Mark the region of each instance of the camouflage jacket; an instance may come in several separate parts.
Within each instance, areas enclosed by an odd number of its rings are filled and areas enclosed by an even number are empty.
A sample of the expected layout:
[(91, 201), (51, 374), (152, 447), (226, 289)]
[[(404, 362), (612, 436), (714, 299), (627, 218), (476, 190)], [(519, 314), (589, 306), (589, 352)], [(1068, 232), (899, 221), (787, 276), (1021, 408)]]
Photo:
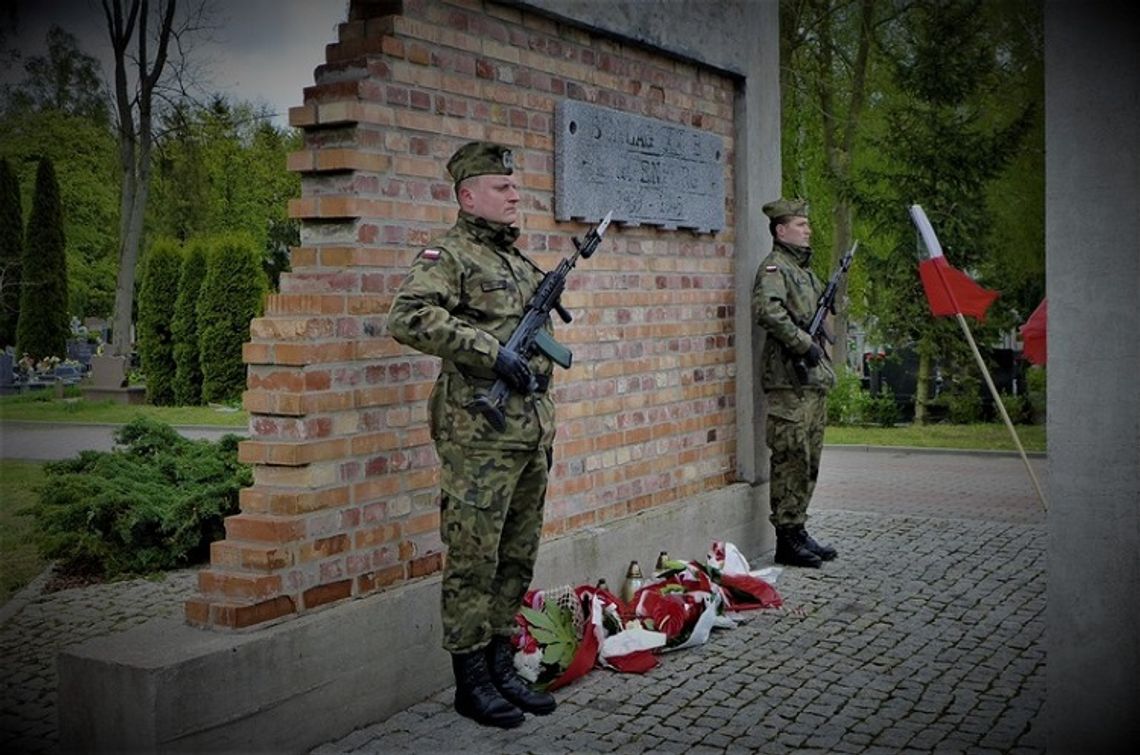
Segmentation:
[[(755, 279), (752, 295), (752, 309), (755, 320), (767, 333), (760, 359), (762, 387), (766, 390), (794, 388), (798, 386), (792, 360), (808, 351), (811, 341), (806, 331), (825, 286), (810, 269), (811, 248), (795, 248), (776, 242), (772, 251), (761, 263)], [(807, 387), (826, 391), (835, 385), (835, 376), (830, 365), (825, 359), (816, 367), (809, 369)]]
[[(549, 391), (526, 396), (512, 391), (504, 409), (508, 427), (502, 433), (494, 430), (483, 416), (466, 408), (478, 393), (489, 390), (496, 378), (493, 368), (501, 344), (505, 344), (521, 320), (526, 305), (542, 281), (544, 272), (513, 246), (519, 230), (461, 212), (455, 226), (418, 254), (394, 300), (388, 316), (388, 331), (399, 342), (442, 359), (442, 368), (428, 403), (432, 438), (471, 447), (525, 450), (551, 446), (554, 434), (554, 405)], [(533, 373), (548, 384), (554, 364), (540, 352), (529, 360)], [(545, 327), (552, 332), (550, 320)]]

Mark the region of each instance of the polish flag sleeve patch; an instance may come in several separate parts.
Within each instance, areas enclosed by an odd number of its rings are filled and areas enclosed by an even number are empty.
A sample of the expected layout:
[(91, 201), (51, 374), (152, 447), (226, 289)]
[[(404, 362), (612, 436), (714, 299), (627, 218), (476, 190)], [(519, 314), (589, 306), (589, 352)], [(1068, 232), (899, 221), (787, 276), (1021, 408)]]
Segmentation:
[(439, 249), (429, 248), (423, 250), (420, 255), (423, 259), (430, 261), (434, 261), (439, 259), (441, 252)]

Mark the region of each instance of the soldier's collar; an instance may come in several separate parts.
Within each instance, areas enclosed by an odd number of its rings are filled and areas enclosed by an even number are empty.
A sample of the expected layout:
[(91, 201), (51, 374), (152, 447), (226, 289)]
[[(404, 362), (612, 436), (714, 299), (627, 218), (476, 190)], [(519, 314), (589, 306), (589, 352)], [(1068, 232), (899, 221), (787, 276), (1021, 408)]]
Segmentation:
[(511, 225), (493, 222), (486, 219), (460, 210), (457, 223), (482, 242), (505, 247), (509, 247), (514, 244), (520, 234), (520, 229)]
[(783, 248), (793, 256), (801, 266), (807, 266), (810, 262), (813, 250), (810, 246), (798, 246), (779, 241), (774, 241), (775, 245)]

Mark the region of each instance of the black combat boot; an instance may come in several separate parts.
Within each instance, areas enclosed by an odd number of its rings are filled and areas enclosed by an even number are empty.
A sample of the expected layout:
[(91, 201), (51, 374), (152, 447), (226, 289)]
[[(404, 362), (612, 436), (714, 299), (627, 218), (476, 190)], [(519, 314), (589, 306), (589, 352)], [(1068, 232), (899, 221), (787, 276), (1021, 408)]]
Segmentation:
[(534, 690), (522, 679), (518, 676), (513, 661), (513, 652), (509, 639), (496, 635), (487, 648), (487, 662), (492, 682), (504, 698), (524, 712), (542, 715), (552, 713), (556, 707), (555, 697), (548, 693)]
[(817, 555), (824, 561), (831, 561), (837, 557), (837, 550), (833, 547), (829, 545), (819, 543), (812, 538), (801, 524), (800, 529), (800, 535), (806, 548)]
[(784, 565), (817, 568), (821, 566), (822, 560), (817, 554), (808, 549), (804, 541), (804, 531), (800, 525), (784, 525), (776, 527), (777, 545), (775, 555), (775, 563)]
[(506, 700), (496, 689), (490, 677), (484, 648), (466, 653), (452, 653), (452, 664), (456, 682), (455, 709), (459, 714), (474, 720), (479, 724), (504, 728), (513, 728), (522, 724), (525, 719), (523, 712)]

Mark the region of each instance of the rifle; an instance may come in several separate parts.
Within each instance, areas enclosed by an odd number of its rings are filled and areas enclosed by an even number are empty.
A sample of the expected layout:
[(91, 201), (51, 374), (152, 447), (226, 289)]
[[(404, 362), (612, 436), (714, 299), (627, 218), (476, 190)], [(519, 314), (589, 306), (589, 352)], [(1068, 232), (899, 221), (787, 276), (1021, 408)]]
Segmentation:
[[(612, 217), (612, 210), (581, 242), (575, 237), (571, 237), (577, 251), (570, 257), (564, 258), (554, 270), (547, 273), (526, 307), (523, 317), (504, 347), (516, 352), (524, 359), (528, 359), (538, 350), (560, 366), (568, 369), (572, 362), (572, 352), (552, 338), (543, 328), (552, 310), (557, 312), (563, 322), (570, 323), (573, 317), (560, 303), (560, 297), (565, 287), (567, 277), (579, 258), (587, 259), (595, 252)], [(488, 393), (478, 395), (466, 406), (471, 412), (481, 412), (495, 430), (502, 432), (506, 427), (503, 406), (511, 391), (510, 387), (502, 378), (498, 378)], [(537, 381), (532, 377), (530, 392), (538, 389)]]
[[(827, 343), (834, 344), (835, 339), (827, 330), (824, 322), (828, 313), (835, 314), (835, 301), (842, 278), (847, 273), (859, 244), (857, 239), (840, 260), (839, 266), (832, 275), (827, 285), (818, 300), (816, 310), (806, 330), (812, 340), (818, 342), (824, 352), (824, 356), (830, 360), (826, 347)], [(797, 379), (801, 385), (807, 384), (808, 369), (805, 361), (801, 355), (795, 360), (793, 365)]]

